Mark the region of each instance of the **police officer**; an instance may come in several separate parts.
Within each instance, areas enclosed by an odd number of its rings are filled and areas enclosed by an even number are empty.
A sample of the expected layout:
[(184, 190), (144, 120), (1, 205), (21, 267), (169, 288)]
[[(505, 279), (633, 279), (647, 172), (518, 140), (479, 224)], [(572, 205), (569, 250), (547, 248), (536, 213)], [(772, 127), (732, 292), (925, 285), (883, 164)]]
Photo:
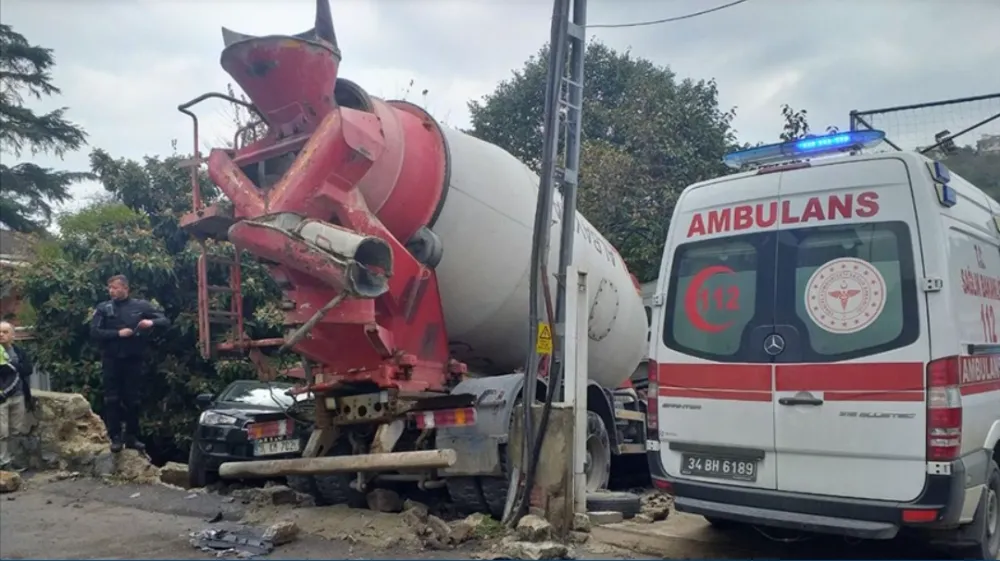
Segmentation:
[[(129, 298), (129, 280), (123, 275), (115, 275), (108, 280), (107, 287), (111, 299), (98, 304), (91, 322), (91, 337), (101, 345), (102, 356), (104, 399), (104, 420), (112, 442), (111, 447), (112, 452), (120, 452), (123, 446), (141, 451), (146, 447), (137, 439), (139, 430), (138, 415), (143, 358), (142, 354), (153, 327), (165, 328), (169, 326), (169, 320), (147, 300)], [(123, 420), (125, 424), (125, 436), (123, 441), (121, 433)]]

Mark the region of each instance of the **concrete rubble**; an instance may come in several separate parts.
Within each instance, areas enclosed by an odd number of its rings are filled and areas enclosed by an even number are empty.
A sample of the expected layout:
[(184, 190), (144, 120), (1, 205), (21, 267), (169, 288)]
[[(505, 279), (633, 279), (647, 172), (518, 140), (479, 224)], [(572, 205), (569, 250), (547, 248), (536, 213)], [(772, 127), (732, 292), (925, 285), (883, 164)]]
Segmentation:
[(18, 491), (21, 487), (22, 481), (20, 476), (18, 473), (9, 471), (0, 471), (0, 493), (10, 493)]
[(275, 546), (282, 545), (289, 543), (297, 538), (299, 532), (299, 528), (294, 521), (286, 520), (282, 520), (271, 525), (263, 532), (263, 539), (272, 542)]
[(643, 516), (648, 518), (650, 522), (665, 520), (669, 515), (673, 505), (673, 500), (671, 496), (658, 492), (655, 491), (641, 495), (641, 514), (636, 517), (636, 522), (643, 522), (638, 520), (638, 516)]

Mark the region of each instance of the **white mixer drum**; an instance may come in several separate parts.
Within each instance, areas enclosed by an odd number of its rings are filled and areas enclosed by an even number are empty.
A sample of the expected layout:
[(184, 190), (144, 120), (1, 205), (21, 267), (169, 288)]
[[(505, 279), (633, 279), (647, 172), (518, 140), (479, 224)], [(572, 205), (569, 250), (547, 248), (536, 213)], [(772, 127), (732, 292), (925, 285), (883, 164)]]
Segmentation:
[[(530, 254), (539, 178), (526, 166), (503, 149), (460, 132), (443, 127), (450, 152), (450, 182), (441, 212), (432, 229), (443, 242), (444, 254), (437, 271), (451, 347), (454, 357), (467, 363), (471, 371), (487, 374), (503, 374), (523, 365), (529, 349), (528, 326)], [(622, 259), (606, 239), (577, 212), (574, 264), (588, 272), (589, 304), (589, 371), (591, 379), (606, 387), (616, 387), (626, 380), (643, 358), (647, 344), (647, 325), (641, 298)], [(562, 202), (561, 196), (556, 192), (549, 257), (550, 287), (555, 298)]]

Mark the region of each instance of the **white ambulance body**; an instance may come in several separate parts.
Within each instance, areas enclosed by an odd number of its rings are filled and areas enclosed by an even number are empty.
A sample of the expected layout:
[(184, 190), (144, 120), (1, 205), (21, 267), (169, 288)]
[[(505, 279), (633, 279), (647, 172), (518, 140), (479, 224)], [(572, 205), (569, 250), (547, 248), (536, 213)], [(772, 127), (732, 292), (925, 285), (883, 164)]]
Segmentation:
[[(703, 515), (716, 525), (738, 522), (885, 540), (908, 528), (924, 529), (932, 540), (961, 548), (962, 554), (997, 556), (1000, 515), (1000, 321), (1000, 204), (971, 184), (917, 153), (894, 152), (868, 155), (846, 155), (767, 166), (691, 186), (679, 197), (671, 224), (653, 308), (650, 377), (650, 464), (655, 483), (674, 492), (677, 510)], [(865, 141), (855, 132), (799, 142), (803, 152), (822, 152), (824, 144), (854, 145)], [(796, 143), (759, 148), (759, 154), (796, 153)]]

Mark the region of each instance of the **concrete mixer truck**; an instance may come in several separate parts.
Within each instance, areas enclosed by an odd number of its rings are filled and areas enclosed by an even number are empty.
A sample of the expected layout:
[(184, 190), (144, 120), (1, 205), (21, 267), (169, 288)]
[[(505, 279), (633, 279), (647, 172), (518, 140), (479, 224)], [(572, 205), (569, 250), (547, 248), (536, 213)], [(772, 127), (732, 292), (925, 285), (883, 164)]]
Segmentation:
[[(211, 92), (178, 107), (195, 121), (195, 155), (192, 164), (193, 211), (182, 219), (184, 229), (203, 245), (199, 263), (199, 326), (203, 353), (240, 352), (257, 361), (265, 378), (275, 375), (264, 356), (276, 346), (302, 358), (301, 365), (284, 373), (303, 379), (302, 392), (312, 392), (311, 436), (300, 444), (284, 417), (246, 427), (257, 458), (254, 474), (228, 463), (221, 475), (238, 476), (286, 475), (291, 485), (325, 503), (349, 503), (383, 482), (413, 481), (425, 489), (446, 487), (455, 502), (466, 508), (500, 515), (506, 500), (508, 481), (508, 430), (524, 384), (523, 366), (529, 353), (529, 258), (539, 179), (535, 173), (503, 149), (442, 125), (412, 102), (380, 100), (338, 74), (341, 56), (326, 0), (318, 0), (315, 28), (297, 35), (250, 36), (224, 29), (221, 66), (244, 91), (249, 103)], [(606, 489), (614, 462), (645, 473), (646, 404), (627, 383), (645, 356), (648, 326), (638, 285), (615, 248), (581, 216), (577, 216), (575, 262), (589, 274), (588, 490)], [(254, 341), (245, 336), (238, 260), (230, 263), (229, 285), (210, 286), (211, 239), (227, 241), (264, 264), (283, 291), (285, 338)], [(190, 107), (212, 96), (247, 106), (267, 129), (260, 139), (232, 148), (214, 148), (204, 160), (198, 153), (198, 120)], [(202, 197), (198, 168), (206, 162), (208, 175), (224, 196), (215, 201)], [(221, 342), (211, 332), (219, 323), (232, 336)], [(545, 396), (546, 380), (537, 380), (537, 396)], [(552, 247), (550, 270), (556, 270), (557, 247)], [(215, 308), (224, 294), (227, 308)]]

